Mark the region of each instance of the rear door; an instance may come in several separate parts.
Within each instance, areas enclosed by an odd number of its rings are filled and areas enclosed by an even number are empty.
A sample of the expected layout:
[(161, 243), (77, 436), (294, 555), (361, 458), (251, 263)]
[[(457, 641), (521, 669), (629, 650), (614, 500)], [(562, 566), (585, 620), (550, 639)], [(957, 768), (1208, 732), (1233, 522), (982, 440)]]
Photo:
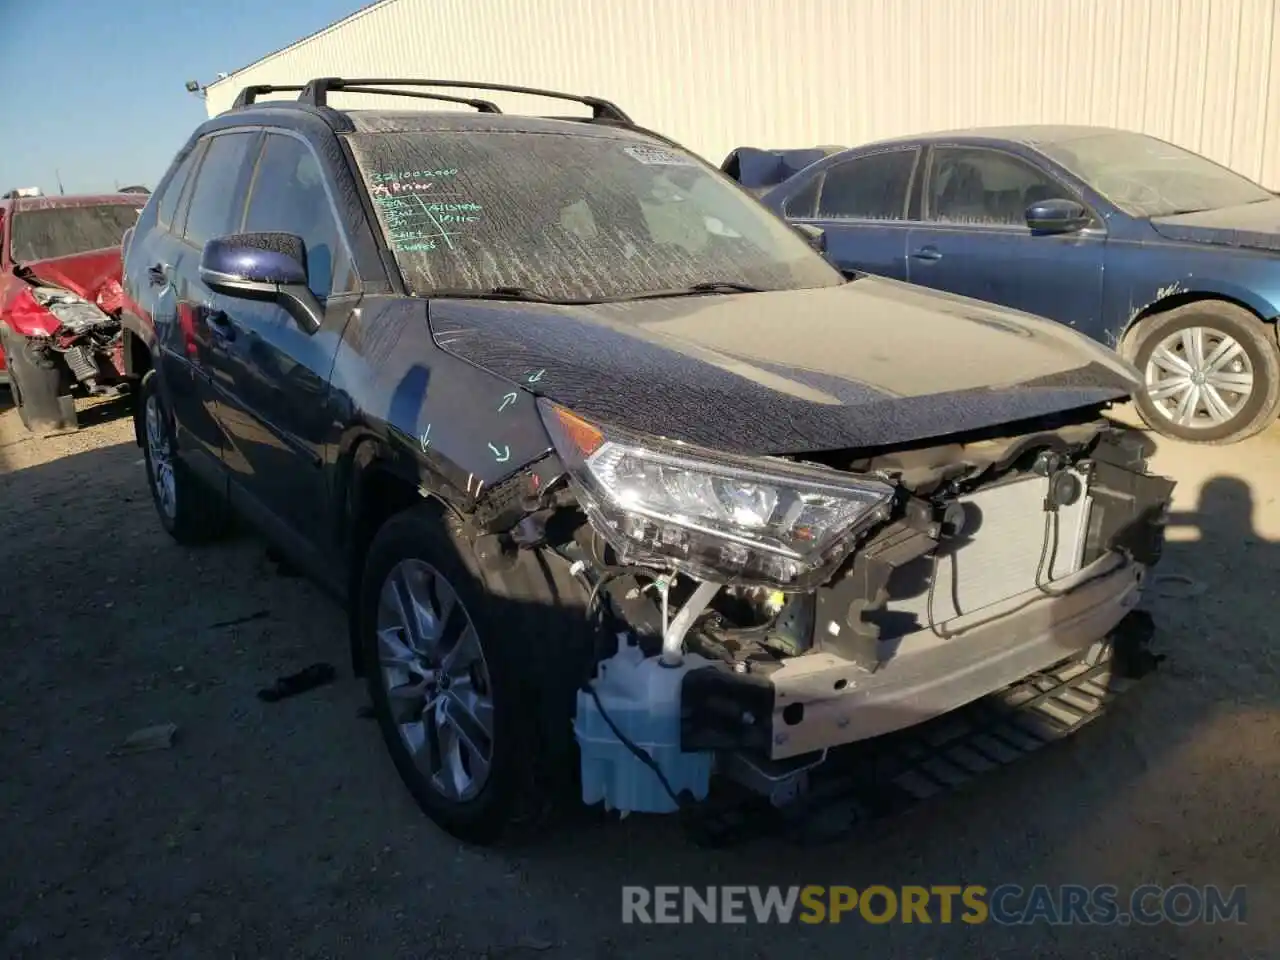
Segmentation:
[(821, 169), (784, 202), (783, 212), (787, 219), (815, 224), (826, 230), (828, 259), (845, 273), (864, 272), (901, 280), (907, 279), (905, 258), (911, 190), (921, 151), (916, 147), (902, 147), (865, 154), (841, 161)]
[(216, 331), (211, 360), (220, 421), (226, 436), (225, 462), (233, 482), (233, 497), (249, 494), (249, 510), (269, 511), (269, 519), (285, 523), (290, 534), (316, 547), (329, 519), (324, 512), (323, 453), (332, 420), (328, 406), (328, 383), (342, 330), (360, 297), (348, 239), (341, 227), (324, 167), (306, 139), (286, 131), (269, 131), (262, 142), (243, 218), (225, 232), (276, 232), (301, 236), (306, 252), (309, 287), (324, 307), (325, 319), (320, 329), (310, 334), (278, 303), (225, 297), (217, 304), (223, 315), (210, 325)]
[(192, 187), (209, 141), (197, 143), (162, 184), (153, 209), (145, 211), (135, 229), (126, 253), (122, 280), (127, 296), (127, 308), (135, 317), (139, 325), (154, 330), (155, 346), (153, 361), (174, 418), (180, 456), (212, 482), (220, 479), (221, 442), (203, 361), (207, 360), (207, 346), (192, 327), (190, 313), (180, 302), (181, 270), (192, 253), (181, 237)]
[(921, 223), (912, 224), (908, 239), (907, 278), (910, 282), (995, 303), (1054, 319), (1085, 331), (1097, 330), (1101, 306), (1103, 255), (1107, 233), (1099, 216), (1087, 229), (1064, 235), (1036, 235), (1026, 226), (1025, 211), (1030, 204), (1048, 199), (1082, 199), (1050, 173), (1011, 152), (988, 147), (943, 145), (932, 148), (924, 185)]

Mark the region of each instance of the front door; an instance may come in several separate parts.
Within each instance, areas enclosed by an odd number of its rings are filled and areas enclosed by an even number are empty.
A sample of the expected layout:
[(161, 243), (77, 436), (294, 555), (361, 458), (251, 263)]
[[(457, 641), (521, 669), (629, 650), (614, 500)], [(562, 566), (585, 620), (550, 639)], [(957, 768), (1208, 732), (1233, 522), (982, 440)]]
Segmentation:
[(1045, 316), (1096, 336), (1101, 330), (1102, 269), (1106, 236), (1101, 221), (1076, 233), (1064, 235), (1036, 235), (1026, 226), (1025, 211), (1030, 204), (1047, 199), (1077, 199), (1067, 187), (1023, 158), (996, 149), (964, 146), (933, 147), (925, 186), (922, 221), (912, 225), (907, 238), (907, 279), (911, 282)]
[(323, 456), (333, 418), (328, 406), (329, 378), (343, 328), (359, 298), (351, 258), (318, 160), (306, 142), (289, 134), (272, 132), (264, 138), (243, 220), (227, 232), (270, 232), (294, 234), (304, 239), (310, 288), (324, 306), (325, 318), (320, 330), (308, 333), (286, 309), (275, 303), (228, 297), (217, 297), (209, 329), (216, 331), (211, 365), (219, 417), (226, 435), (225, 460), (232, 482), (312, 547), (318, 546), (332, 518), (325, 515)]

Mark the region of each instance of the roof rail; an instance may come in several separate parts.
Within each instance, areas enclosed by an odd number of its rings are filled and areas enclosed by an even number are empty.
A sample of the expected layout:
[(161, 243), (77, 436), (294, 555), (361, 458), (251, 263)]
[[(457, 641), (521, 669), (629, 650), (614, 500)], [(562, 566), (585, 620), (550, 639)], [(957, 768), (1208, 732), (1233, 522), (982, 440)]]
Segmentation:
[(306, 89), (301, 85), (280, 85), (262, 84), (246, 86), (242, 89), (233, 102), (232, 109), (238, 108), (254, 104), (259, 96), (270, 93), (279, 92), (297, 92)]
[[(373, 92), (359, 88), (406, 86), (460, 88), (531, 95), (580, 103), (591, 108), (593, 120), (606, 120), (630, 125), (634, 121), (612, 101), (590, 96), (582, 96), (543, 89), (501, 84), (453, 80), (371, 78), (353, 79), (328, 77), (309, 80), (297, 100), (317, 107), (326, 107), (328, 93), (340, 91)], [(384, 91), (389, 95), (404, 95), (406, 91)]]
[(482, 113), (498, 114), (502, 112), (496, 104), (488, 100), (401, 90), (387, 90), (368, 87), (352, 86), (345, 86), (341, 92), (348, 93), (357, 93), (417, 98), (461, 104), (470, 106)]

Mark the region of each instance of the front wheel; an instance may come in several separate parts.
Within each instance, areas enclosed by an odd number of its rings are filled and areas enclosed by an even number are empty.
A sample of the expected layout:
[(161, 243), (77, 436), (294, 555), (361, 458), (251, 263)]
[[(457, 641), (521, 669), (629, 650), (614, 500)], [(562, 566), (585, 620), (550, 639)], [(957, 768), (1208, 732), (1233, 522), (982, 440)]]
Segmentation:
[(576, 757), (571, 729), (576, 689), (591, 655), (591, 636), (573, 580), (553, 572), (536, 553), (520, 552), (498, 570), (485, 566), (454, 518), (424, 504), (394, 517), (379, 530), (367, 553), (357, 614), (363, 664), (380, 729), (399, 774), (423, 811), (447, 832), (467, 842), (486, 844), (511, 836), (511, 828), (543, 824), (573, 781)]
[(1143, 378), (1143, 389), (1134, 400), (1147, 426), (1164, 435), (1191, 442), (1211, 444), (1232, 444), (1260, 432), (1275, 421), (1280, 411), (1280, 352), (1275, 341), (1275, 332), (1242, 307), (1219, 301), (1199, 301), (1150, 318), (1137, 329), (1132, 357)]

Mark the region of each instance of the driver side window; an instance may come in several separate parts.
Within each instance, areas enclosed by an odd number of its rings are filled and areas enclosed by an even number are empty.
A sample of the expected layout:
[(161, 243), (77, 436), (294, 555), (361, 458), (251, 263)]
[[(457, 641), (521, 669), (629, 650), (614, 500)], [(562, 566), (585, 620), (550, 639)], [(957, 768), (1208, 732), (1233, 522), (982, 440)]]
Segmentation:
[(1026, 208), (1032, 204), (1051, 199), (1071, 199), (1071, 194), (1048, 175), (1021, 158), (992, 149), (961, 147), (937, 147), (933, 153), (926, 199), (925, 219), (938, 222), (992, 225), (1025, 226)]
[(324, 173), (310, 147), (296, 138), (279, 134), (268, 134), (265, 138), (256, 169), (241, 232), (280, 232), (300, 236), (304, 242), (309, 288), (322, 301), (331, 296), (352, 291), (355, 287), (354, 271), (324, 183)]

